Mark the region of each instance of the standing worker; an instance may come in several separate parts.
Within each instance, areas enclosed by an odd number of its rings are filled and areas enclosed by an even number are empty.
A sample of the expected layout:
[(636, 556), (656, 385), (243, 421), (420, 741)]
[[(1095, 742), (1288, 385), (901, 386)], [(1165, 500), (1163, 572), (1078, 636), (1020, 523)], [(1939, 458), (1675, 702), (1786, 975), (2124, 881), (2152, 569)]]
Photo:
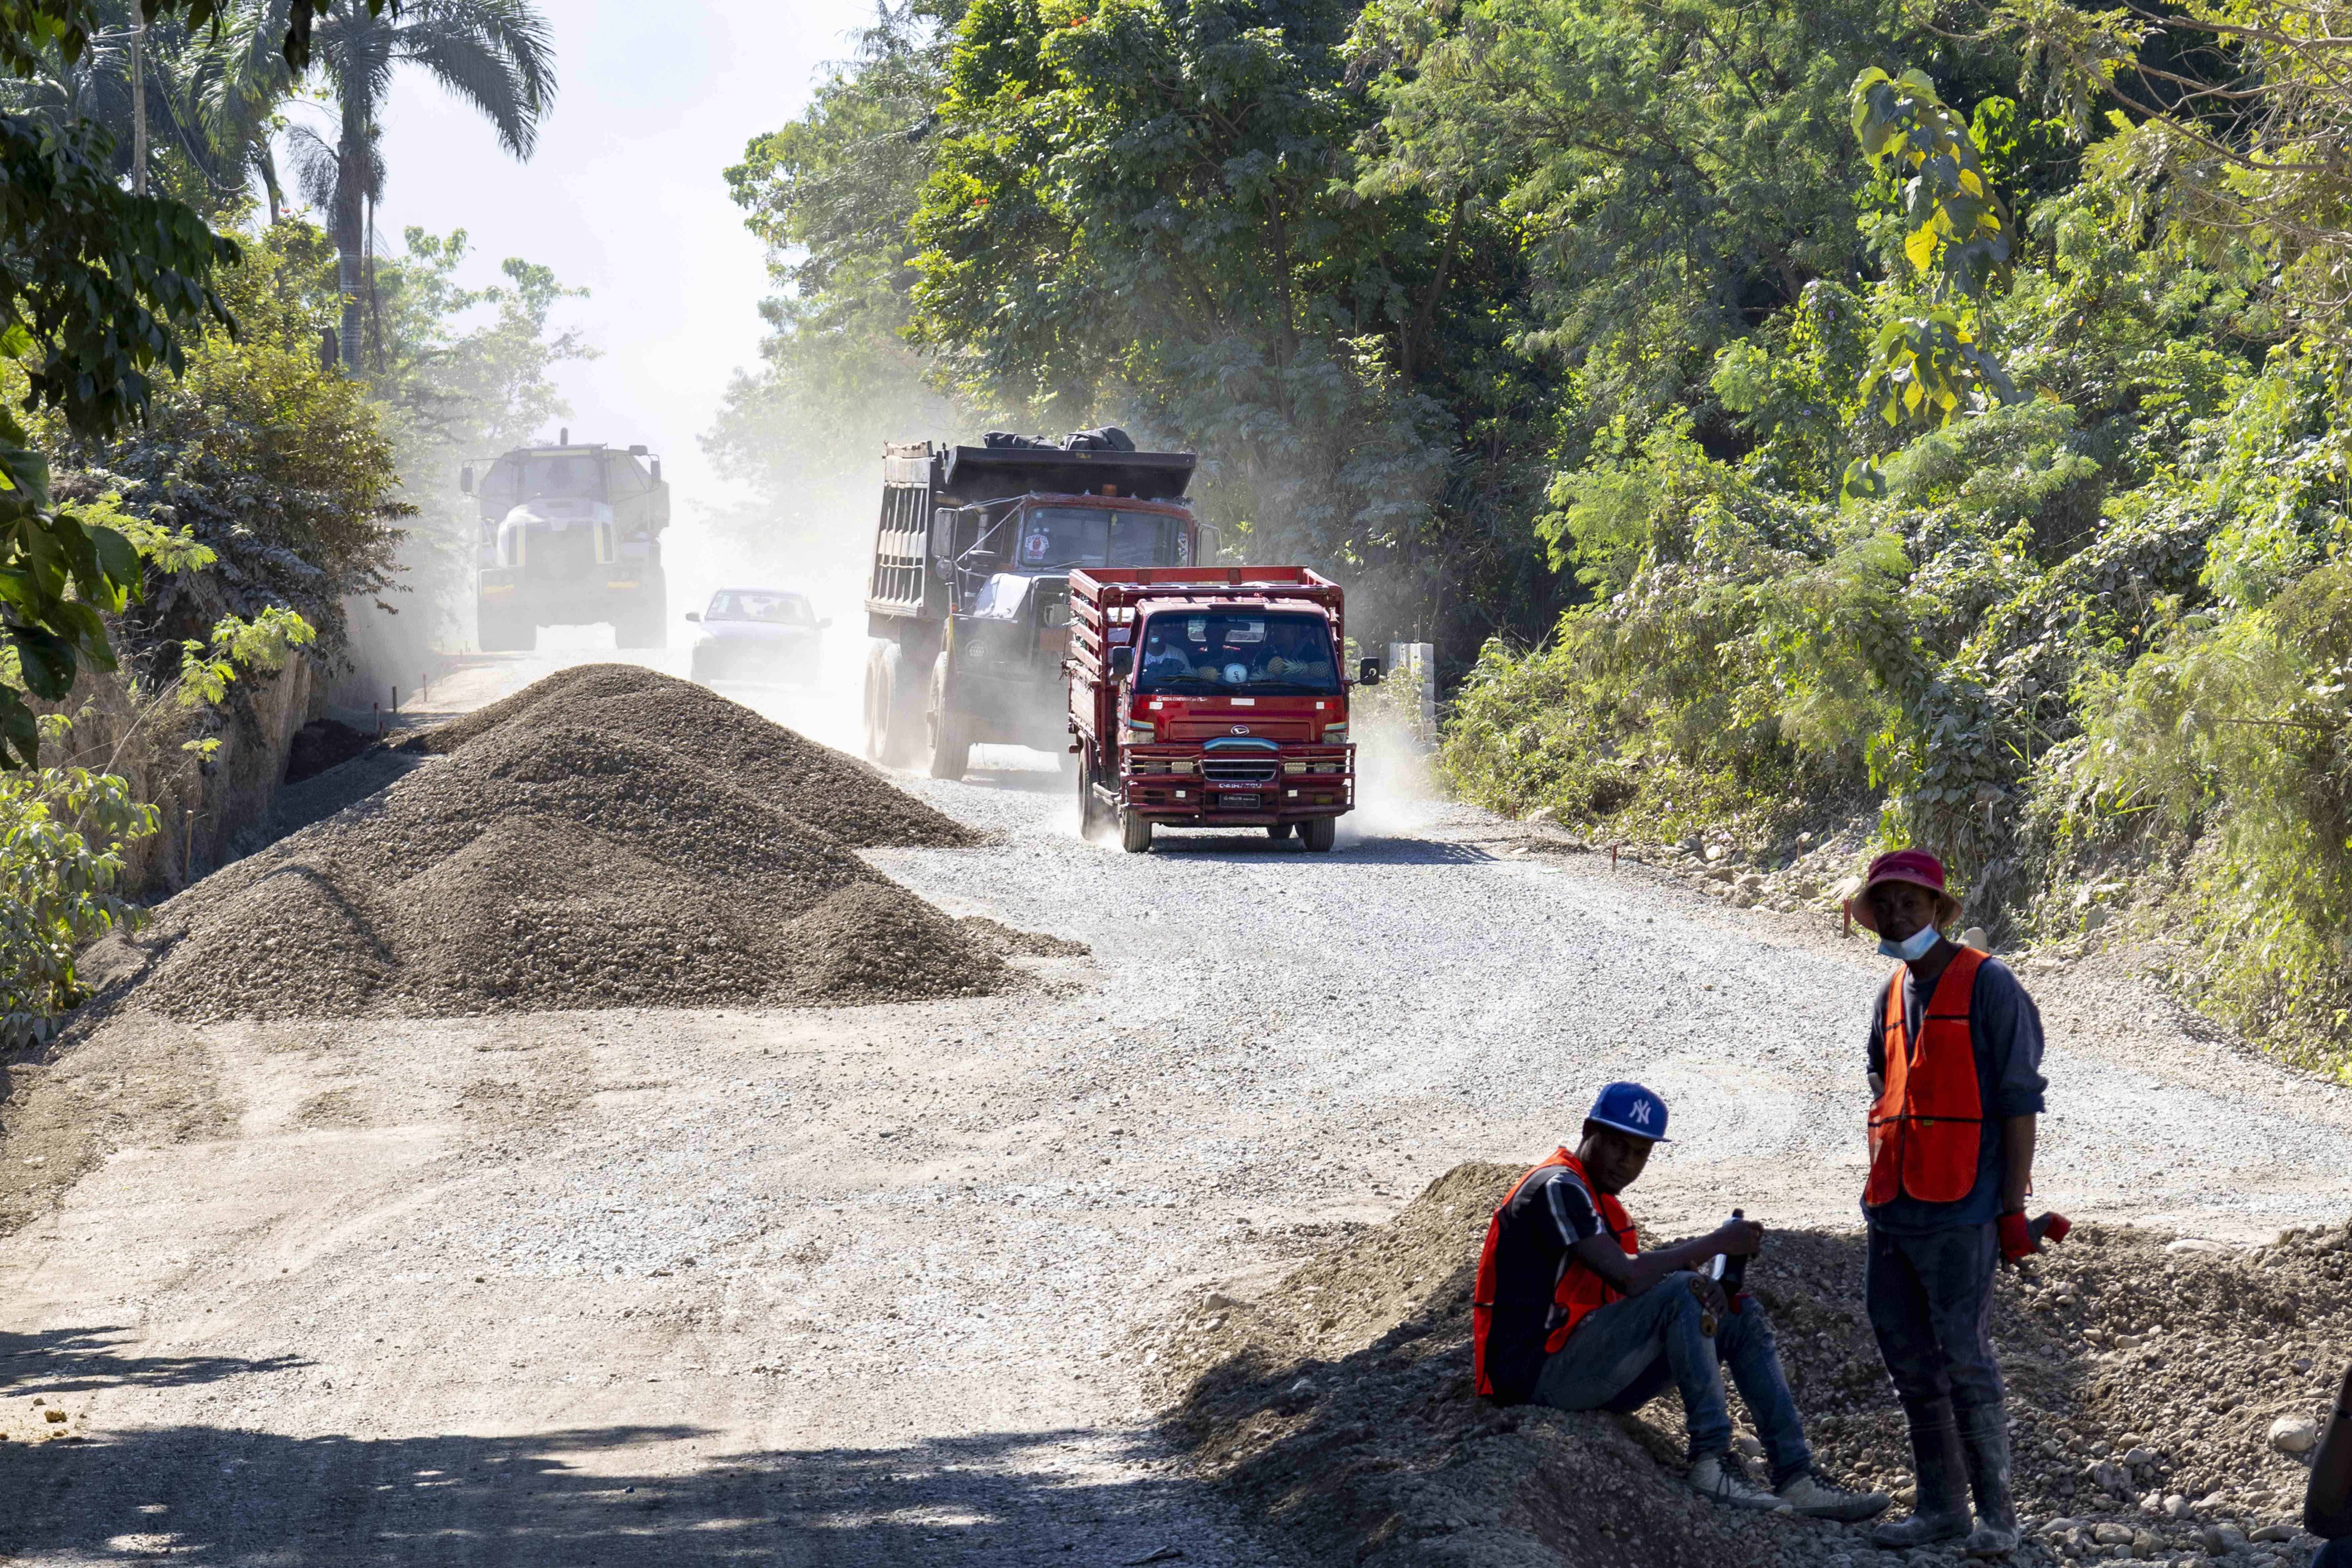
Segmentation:
[(1870, 1171), (1863, 1201), (1867, 1228), (1865, 1293), (1871, 1323), (1908, 1424), (1917, 1487), (1911, 1517), (1877, 1526), (1873, 1540), (1883, 1548), (1904, 1549), (1964, 1537), (1969, 1554), (2000, 1556), (2019, 1545), (2001, 1378), (1989, 1334), (1995, 1263), (2013, 1265), (2040, 1249), (2023, 1214), (2045, 1081), (2039, 1070), (2044, 1039), (2037, 1009), (2011, 969), (1984, 952), (1951, 942), (1939, 930), (1959, 914), (1937, 858), (1910, 848), (1877, 857), (1847, 911), (1903, 964), (1874, 1000), (1868, 1034)]

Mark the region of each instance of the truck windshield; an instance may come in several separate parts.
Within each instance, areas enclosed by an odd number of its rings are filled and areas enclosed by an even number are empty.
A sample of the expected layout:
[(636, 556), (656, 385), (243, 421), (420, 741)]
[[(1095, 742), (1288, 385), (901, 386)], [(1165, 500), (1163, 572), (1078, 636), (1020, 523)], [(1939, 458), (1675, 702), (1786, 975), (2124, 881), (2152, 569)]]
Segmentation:
[(1170, 693), (1247, 691), (1253, 694), (1336, 694), (1341, 686), (1326, 619), (1307, 613), (1204, 613), (1171, 610), (1150, 616), (1142, 626), (1137, 689)]
[(596, 497), (602, 495), (601, 465), (596, 457), (587, 454), (526, 456), (518, 464), (519, 472), (509, 477), (509, 482), (520, 481), (514, 492), (518, 500), (527, 500), (544, 496)]
[(1165, 515), (1089, 508), (1045, 507), (1031, 510), (1020, 519), (1015, 560), (1024, 571), (1056, 571), (1082, 567), (1132, 567), (1180, 564), (1173, 541), (1181, 531), (1178, 520)]

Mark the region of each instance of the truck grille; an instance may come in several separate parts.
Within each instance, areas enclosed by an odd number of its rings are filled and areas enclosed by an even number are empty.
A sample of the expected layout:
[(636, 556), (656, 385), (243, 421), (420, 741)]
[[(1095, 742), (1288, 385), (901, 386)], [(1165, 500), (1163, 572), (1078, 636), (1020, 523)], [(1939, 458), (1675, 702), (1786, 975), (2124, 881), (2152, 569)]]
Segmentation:
[(528, 538), (525, 552), (525, 576), (534, 581), (586, 579), (595, 563), (595, 544), (593, 529), (582, 527), (544, 531), (533, 531)]
[(1204, 778), (1212, 782), (1258, 784), (1273, 783), (1278, 775), (1279, 763), (1274, 757), (1253, 758), (1204, 759), (1202, 767)]

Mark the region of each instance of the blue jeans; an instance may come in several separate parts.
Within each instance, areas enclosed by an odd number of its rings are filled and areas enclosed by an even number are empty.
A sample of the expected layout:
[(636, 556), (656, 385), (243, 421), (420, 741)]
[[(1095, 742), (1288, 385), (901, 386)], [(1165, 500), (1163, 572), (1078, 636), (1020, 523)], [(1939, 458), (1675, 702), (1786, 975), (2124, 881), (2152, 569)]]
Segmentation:
[(1990, 1316), (1998, 1247), (1995, 1225), (1960, 1226), (1919, 1235), (1895, 1235), (1874, 1226), (1868, 1229), (1864, 1284), (1868, 1315), (1896, 1394), (1907, 1411), (1924, 1410), (1949, 1398), (1958, 1412), (2000, 1406), (2004, 1394), (2001, 1376), (1990, 1338)]
[(1738, 1312), (1721, 1317), (1711, 1339), (1701, 1331), (1702, 1307), (1690, 1288), (1695, 1274), (1680, 1272), (1666, 1276), (1647, 1291), (1601, 1307), (1582, 1321), (1559, 1351), (1548, 1357), (1538, 1376), (1533, 1402), (1572, 1412), (1603, 1409), (1621, 1414), (1635, 1411), (1674, 1383), (1683, 1398), (1691, 1458), (1727, 1452), (1732, 1435), (1720, 1370), (1726, 1365), (1759, 1427), (1777, 1486), (1811, 1468), (1811, 1458), (1797, 1412), (1780, 1368), (1769, 1320), (1761, 1304), (1748, 1298)]
[(2352, 1536), (2331, 1541), (2323, 1545), (2313, 1560), (2310, 1568), (2352, 1568)]

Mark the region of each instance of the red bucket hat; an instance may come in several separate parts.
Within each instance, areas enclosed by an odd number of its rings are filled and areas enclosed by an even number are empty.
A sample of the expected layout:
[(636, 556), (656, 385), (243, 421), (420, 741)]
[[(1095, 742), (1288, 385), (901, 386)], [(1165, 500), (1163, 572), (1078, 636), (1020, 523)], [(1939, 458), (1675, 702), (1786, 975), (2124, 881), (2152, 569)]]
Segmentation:
[(1886, 882), (1906, 882), (1925, 888), (1936, 896), (1937, 903), (1937, 925), (1948, 925), (1960, 911), (1959, 902), (1947, 890), (1945, 868), (1937, 858), (1921, 849), (1901, 849), (1880, 855), (1869, 865), (1862, 888), (1845, 902), (1846, 911), (1855, 924), (1874, 934), (1878, 929), (1867, 898), (1872, 889)]

